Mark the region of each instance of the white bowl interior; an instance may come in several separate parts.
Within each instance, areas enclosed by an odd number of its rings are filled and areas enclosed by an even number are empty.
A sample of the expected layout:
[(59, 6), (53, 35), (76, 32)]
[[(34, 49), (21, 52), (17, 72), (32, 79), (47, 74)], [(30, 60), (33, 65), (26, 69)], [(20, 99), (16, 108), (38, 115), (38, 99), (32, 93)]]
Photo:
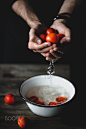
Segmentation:
[[(22, 95), (22, 96), (26, 97), (25, 96), (28, 91), (29, 90), (34, 87), (39, 86), (49, 86), (50, 84), (50, 80), (49, 75), (38, 75), (40, 76), (35, 76), (26, 80), (21, 86), (20, 91)], [(61, 77), (52, 75), (52, 86), (55, 85), (57, 85), (58, 87), (58, 85), (65, 88), (67, 92), (69, 95), (69, 97), (67, 101), (65, 102), (69, 101), (74, 97), (75, 93), (75, 89), (73, 84), (69, 81), (68, 80)]]

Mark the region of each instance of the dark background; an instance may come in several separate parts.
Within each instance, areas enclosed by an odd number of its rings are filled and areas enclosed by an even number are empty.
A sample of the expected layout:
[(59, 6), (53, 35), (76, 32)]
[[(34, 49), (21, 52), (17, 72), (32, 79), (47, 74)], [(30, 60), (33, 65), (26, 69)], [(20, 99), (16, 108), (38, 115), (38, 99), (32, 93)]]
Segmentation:
[[(5, 26), (7, 18), (8, 18), (8, 14), (10, 9), (10, 5), (8, 1), (6, 0), (2, 1), (4, 0), (2, 0), (0, 4), (1, 4), (0, 13), (0, 63), (3, 63), (3, 52), (4, 44), (5, 30)], [(83, 59), (85, 60), (85, 56), (84, 55), (86, 55), (86, 49), (85, 51), (86, 45), (85, 41), (86, 33), (86, 15), (85, 17), (86, 13), (86, 9), (84, 8), (82, 12), (82, 18), (78, 19), (81, 21), (80, 26), (81, 30), (79, 30), (78, 26), (77, 28), (79, 35), (81, 32), (82, 39), (82, 43), (80, 40), (81, 44), (83, 44)], [(69, 60), (70, 58), (68, 54), (65, 54), (63, 58), (59, 60), (61, 61), (57, 62), (60, 63), (64, 64), (67, 63), (65, 64), (69, 63)], [(77, 35), (77, 38), (79, 42), (79, 37), (81, 37)], [(85, 8), (86, 3), (84, 6)]]
[(10, 6), (8, 1), (7, 0), (3, 0), (1, 1), (0, 2), (1, 7), (0, 10), (0, 63), (4, 62), (3, 61), (3, 51), (4, 43), (5, 29), (6, 20), (8, 16), (7, 17), (9, 9)]
[[(3, 51), (4, 49), (3, 48), (4, 48), (4, 38), (5, 38), (5, 26), (6, 26), (6, 21), (7, 21), (8, 15), (10, 10), (10, 4), (11, 2), (9, 2), (10, 0), (7, 1), (7, 0), (5, 0), (3, 1), (3, 0), (1, 2), (0, 4), (1, 4), (1, 8), (0, 8), (0, 63), (3, 63)], [(67, 59), (66, 60), (65, 59), (62, 59), (62, 61), (60, 60), (60, 62), (64, 63), (63, 62), (66, 62), (67, 63)], [(68, 58), (67, 56), (66, 58)], [(65, 61), (64, 60), (65, 60)], [(47, 62), (46, 62), (47, 63)]]
[[(0, 18), (0, 34), (2, 35), (0, 36), (0, 63), (3, 63), (4, 40), (5, 40), (5, 32), (6, 32), (5, 27), (6, 27), (6, 23), (9, 16), (9, 12), (10, 12), (11, 4), (12, 4), (11, 0), (8, 0), (8, 1), (7, 0), (1, 1), (0, 5), (1, 4), (1, 8), (0, 8), (0, 16), (1, 18)], [(67, 59), (66, 60), (65, 59), (62, 59), (62, 61), (60, 60), (60, 62), (62, 62), (63, 64), (64, 60), (65, 60), (66, 63)], [(47, 61), (44, 61), (44, 63), (49, 63)], [(39, 58), (39, 54), (37, 54)], [(34, 55), (34, 53), (32, 53)], [(44, 59), (44, 60), (46, 60)], [(13, 1), (13, 0), (12, 0)], [(27, 50), (26, 50), (27, 51)], [(44, 57), (43, 57), (44, 58)], [(67, 58), (67, 57), (66, 58)], [(40, 63), (41, 63), (41, 62)]]

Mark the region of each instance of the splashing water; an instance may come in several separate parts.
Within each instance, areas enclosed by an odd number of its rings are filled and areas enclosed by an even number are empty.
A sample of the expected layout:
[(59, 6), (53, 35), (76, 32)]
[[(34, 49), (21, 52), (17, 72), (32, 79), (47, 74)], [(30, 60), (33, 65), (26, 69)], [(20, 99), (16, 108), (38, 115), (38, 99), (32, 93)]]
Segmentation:
[(28, 98), (32, 97), (30, 96), (35, 96), (39, 97), (39, 100), (44, 101), (45, 105), (47, 105), (51, 102), (56, 102), (56, 98), (60, 96), (63, 96), (67, 98), (67, 101), (70, 97), (68, 91), (63, 87), (59, 85), (54, 85), (51, 87), (47, 85), (45, 86), (40, 86), (42, 85), (38, 86), (37, 86), (30, 89), (27, 93), (25, 97)]
[(55, 72), (54, 69), (54, 60), (51, 60), (49, 65), (47, 73), (49, 74), (50, 84), (50, 88), (52, 85), (52, 76)]

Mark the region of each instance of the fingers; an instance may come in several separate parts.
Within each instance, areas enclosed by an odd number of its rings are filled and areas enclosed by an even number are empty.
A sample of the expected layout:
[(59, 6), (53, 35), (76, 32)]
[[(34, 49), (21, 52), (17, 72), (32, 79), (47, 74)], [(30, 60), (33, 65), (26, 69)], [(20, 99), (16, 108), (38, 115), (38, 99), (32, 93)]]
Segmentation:
[(71, 33), (70, 29), (66, 28), (65, 31), (64, 35), (66, 36), (64, 37), (60, 40), (60, 43), (64, 46), (60, 47), (59, 44), (57, 48), (57, 44), (51, 44), (50, 42), (46, 42), (42, 43), (42, 40), (36, 35), (36, 31), (38, 30), (34, 29), (31, 29), (29, 33), (29, 37), (30, 37), (28, 45), (28, 48), (34, 51), (34, 52), (38, 52), (42, 54), (40, 55), (43, 55), (46, 59), (47, 60), (53, 60), (51, 59), (57, 60), (63, 56), (63, 55), (69, 48), (71, 40)]
[(41, 53), (41, 55), (45, 57), (49, 57), (51, 55), (48, 51), (48, 53)]
[(68, 28), (66, 28), (65, 33), (65, 37), (62, 38), (60, 42), (62, 44), (66, 43), (70, 43), (71, 41), (71, 30)]
[(49, 49), (51, 50), (47, 53), (41, 53), (41, 55), (43, 55), (46, 59), (47, 60), (52, 60), (52, 59), (56, 60), (62, 57), (63, 54), (56, 51), (53, 50), (55, 49)]
[(52, 50), (52, 46), (48, 47), (46, 47), (42, 49), (37, 50), (39, 49), (35, 50), (34, 51), (34, 52), (45, 53), (49, 52), (50, 50), (51, 48)]
[(42, 40), (36, 35), (36, 31), (38, 30), (35, 29), (31, 29), (29, 33), (29, 36), (30, 40), (29, 38), (28, 48), (34, 51), (35, 52), (44, 53), (49, 52), (50, 48), (51, 49), (53, 48), (50, 46), (52, 46), (50, 42), (46, 42), (42, 43)]
[(66, 28), (65, 32), (65, 36), (68, 37), (68, 40), (71, 39), (71, 30), (68, 28)]
[(70, 47), (70, 43), (66, 43), (64, 44), (63, 44), (57, 47), (57, 45), (55, 44), (53, 44), (53, 50), (58, 52), (62, 54), (63, 54), (68, 51)]
[(31, 29), (29, 33), (29, 39), (30, 37), (29, 42), (34, 42), (40, 44), (42, 43), (42, 41), (36, 34), (36, 29)]
[(40, 52), (38, 53), (48, 52), (52, 47), (50, 42), (46, 42), (39, 45), (39, 44), (33, 42), (29, 42), (28, 44), (28, 48), (32, 50), (34, 50), (34, 52)]
[(63, 54), (57, 51), (55, 51), (52, 49), (51, 48), (50, 52), (53, 56), (55, 58), (61, 58)]
[(56, 58), (52, 55), (48, 56), (50, 57), (46, 57), (46, 60), (50, 61), (51, 60), (56, 60)]
[(66, 46), (62, 48), (60, 47), (55, 47), (55, 46), (54, 44), (52, 49), (49, 49), (51, 50), (47, 53), (41, 53), (46, 59), (47, 60), (53, 60), (51, 59), (57, 60), (61, 58), (62, 58), (63, 54), (64, 54), (69, 50), (70, 44), (67, 44)]

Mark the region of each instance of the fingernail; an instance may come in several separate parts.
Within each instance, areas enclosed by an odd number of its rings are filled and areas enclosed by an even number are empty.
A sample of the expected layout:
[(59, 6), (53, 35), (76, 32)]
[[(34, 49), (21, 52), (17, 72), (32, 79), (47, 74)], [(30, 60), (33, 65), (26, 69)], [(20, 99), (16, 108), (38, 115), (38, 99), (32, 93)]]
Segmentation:
[(67, 39), (64, 39), (59, 42), (62, 44), (67, 42)]
[(46, 56), (46, 60), (49, 60), (48, 56), (47, 58)]
[(55, 51), (57, 51), (57, 48), (52, 49)]
[(48, 46), (51, 46), (51, 43), (48, 43)]
[(57, 45), (55, 44), (53, 44), (53, 48), (56, 48)]
[(66, 36), (67, 41), (71, 42), (71, 38), (68, 36)]
[(52, 50), (51, 48), (50, 53), (53, 53), (53, 49)]
[(47, 42), (45, 43), (49, 46), (51, 46), (51, 43)]
[(38, 44), (41, 44), (41, 40), (39, 38), (37, 41)]

